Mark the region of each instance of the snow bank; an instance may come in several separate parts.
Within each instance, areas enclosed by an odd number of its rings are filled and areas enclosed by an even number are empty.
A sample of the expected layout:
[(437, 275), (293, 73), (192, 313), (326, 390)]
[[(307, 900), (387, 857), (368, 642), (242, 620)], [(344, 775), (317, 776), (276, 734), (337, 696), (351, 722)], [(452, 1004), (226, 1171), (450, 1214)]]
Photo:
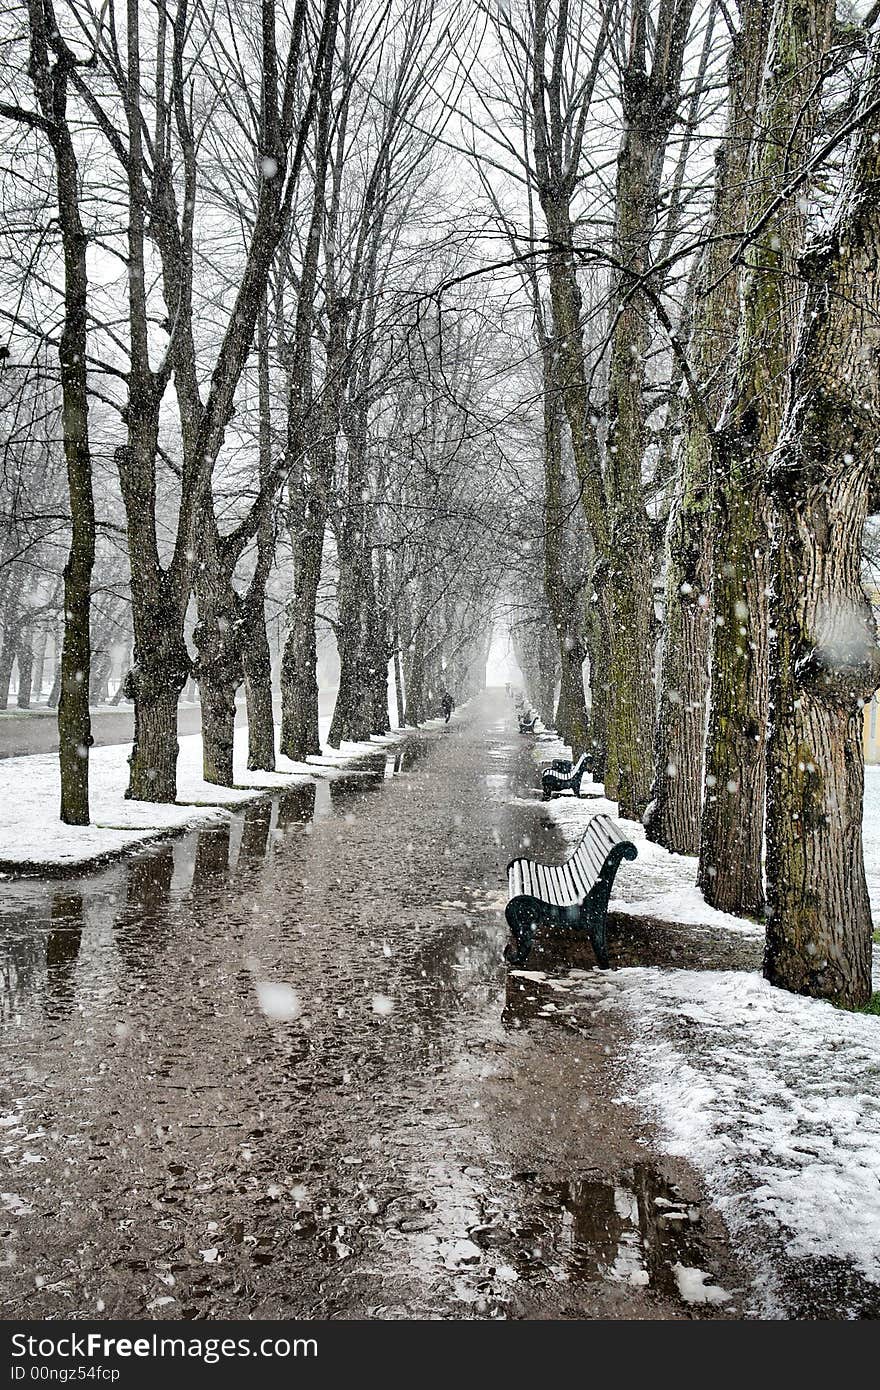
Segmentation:
[[(282, 789), (314, 778), (341, 775), (344, 768), (403, 736), (398, 732), (366, 743), (343, 743), (341, 749), (298, 764), (278, 755), (276, 773), (254, 772), (247, 769), (247, 728), (235, 729), (234, 788), (224, 788), (205, 782), (202, 776), (202, 736), (192, 735), (179, 738), (177, 803), (169, 805), (125, 800), (130, 746), (126, 744), (93, 747), (90, 757), (90, 793), (92, 824), (86, 827), (69, 827), (59, 821), (60, 781), (57, 753), (0, 759), (0, 862), (8, 871), (18, 866), (62, 870), (116, 854), (162, 834), (225, 819), (229, 810), (267, 791)], [(321, 742), (326, 741), (330, 720), (320, 721)]]
[(834, 1256), (851, 1261), (867, 1279), (880, 1283), (880, 1018), (841, 1011), (828, 1004), (774, 988), (756, 974), (736, 972), (662, 971), (636, 968), (617, 971), (607, 982), (627, 1013), (633, 1036), (626, 1055), (628, 1082), (625, 1097), (653, 1116), (667, 1151), (687, 1158), (704, 1173), (711, 1197), (732, 1231), (745, 1239), (756, 1222), (782, 1242), (790, 1257)]
[[(555, 992), (624, 1014), (630, 1039), (622, 1062), (624, 1099), (653, 1121), (664, 1149), (689, 1160), (704, 1175), (709, 1195), (746, 1251), (761, 1261), (758, 1278), (768, 1316), (786, 1315), (777, 1279), (785, 1273), (773, 1251), (795, 1259), (836, 1258), (850, 1262), (866, 1280), (880, 1284), (880, 1018), (852, 1013), (772, 987), (757, 972), (624, 968), (609, 974), (572, 972), (545, 983)], [(599, 784), (583, 783), (583, 800), (557, 797), (543, 806), (571, 845), (577, 842), (592, 814), (608, 812), (638, 846), (638, 860), (622, 863), (610, 909), (761, 936), (763, 926), (710, 909), (695, 886), (696, 859), (672, 854), (647, 840), (642, 825), (621, 820)], [(880, 917), (880, 768), (866, 768), (864, 832), (865, 862), (876, 925)]]

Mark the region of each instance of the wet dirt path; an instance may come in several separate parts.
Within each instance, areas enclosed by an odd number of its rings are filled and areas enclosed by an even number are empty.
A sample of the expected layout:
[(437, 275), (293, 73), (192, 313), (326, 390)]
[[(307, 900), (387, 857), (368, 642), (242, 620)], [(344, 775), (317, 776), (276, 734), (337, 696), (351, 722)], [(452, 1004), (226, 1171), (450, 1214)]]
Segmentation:
[[(0, 887), (3, 994), (0, 1148), (0, 1317), (664, 1318), (741, 1315), (745, 1279), (689, 1171), (659, 1159), (637, 1117), (615, 1102), (608, 1064), (622, 1041), (602, 1009), (555, 1017), (525, 978), (507, 976), (502, 959), (505, 862), (526, 843), (539, 855), (562, 856), (562, 842), (537, 803), (510, 799), (519, 784), (534, 783), (534, 763), (505, 700), (488, 696), (444, 729), (413, 738), (366, 771), (255, 804), (224, 829), (194, 833), (89, 876), (56, 884), (22, 881)], [(680, 1270), (698, 1269), (733, 1295), (721, 1305), (685, 1301)], [(588, 945), (568, 949), (565, 964), (593, 969)]]

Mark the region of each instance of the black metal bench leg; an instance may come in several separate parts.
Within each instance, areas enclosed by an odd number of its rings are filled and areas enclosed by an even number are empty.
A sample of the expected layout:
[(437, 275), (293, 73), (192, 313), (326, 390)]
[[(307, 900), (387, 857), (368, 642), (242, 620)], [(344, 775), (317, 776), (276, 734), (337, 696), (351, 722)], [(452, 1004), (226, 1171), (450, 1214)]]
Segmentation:
[(512, 901), (506, 907), (505, 914), (508, 925), (516, 943), (515, 949), (511, 949), (510, 943), (505, 947), (504, 956), (511, 966), (518, 967), (524, 965), (528, 958), (533, 944), (535, 924), (517, 911)]
[(588, 928), (598, 964), (602, 969), (607, 969), (609, 964), (607, 949), (606, 913), (604, 912), (599, 915), (591, 917)]

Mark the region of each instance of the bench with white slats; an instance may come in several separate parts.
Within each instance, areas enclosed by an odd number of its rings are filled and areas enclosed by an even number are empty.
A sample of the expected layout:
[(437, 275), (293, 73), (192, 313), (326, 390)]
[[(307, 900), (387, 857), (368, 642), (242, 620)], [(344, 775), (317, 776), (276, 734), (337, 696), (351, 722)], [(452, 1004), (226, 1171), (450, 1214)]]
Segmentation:
[(505, 956), (512, 965), (521, 966), (528, 958), (537, 928), (542, 925), (588, 931), (591, 938), (599, 965), (607, 968), (606, 919), (608, 902), (618, 867), (623, 859), (636, 859), (636, 846), (625, 837), (609, 815), (599, 814), (593, 817), (572, 856), (560, 865), (548, 865), (526, 858), (515, 858), (508, 866), (509, 900), (504, 912), (515, 942), (506, 948)]
[(576, 763), (557, 767), (552, 765), (543, 771), (541, 780), (543, 800), (547, 800), (567, 790), (573, 790), (575, 797), (580, 797), (580, 789), (583, 778), (589, 774), (587, 753), (583, 753)]

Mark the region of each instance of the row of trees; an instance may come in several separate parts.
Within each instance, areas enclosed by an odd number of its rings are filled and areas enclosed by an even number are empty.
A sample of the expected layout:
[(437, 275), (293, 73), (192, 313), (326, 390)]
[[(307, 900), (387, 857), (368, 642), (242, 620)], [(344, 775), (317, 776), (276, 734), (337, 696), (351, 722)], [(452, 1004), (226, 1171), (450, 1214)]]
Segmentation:
[[(125, 688), (136, 708), (129, 795), (156, 801), (175, 796), (176, 704), (188, 678), (199, 682), (207, 778), (231, 781), (236, 691), (247, 692), (250, 765), (271, 768), (276, 753), (266, 606), (285, 612), (280, 749), (292, 759), (318, 752), (317, 632), (333, 630), (341, 669), (330, 743), (386, 730), (390, 676), (398, 721), (423, 719), (442, 683), (465, 695), (479, 684), (493, 618), (504, 609), (534, 701), (578, 752), (588, 748), (608, 793), (662, 845), (695, 856), (706, 900), (727, 911), (769, 916), (767, 974), (778, 983), (856, 1005), (869, 994), (870, 919), (861, 853), (861, 708), (879, 678), (873, 621), (861, 582), (862, 534), (874, 491), (878, 419), (877, 6), (836, 14), (829, 0), (742, 0), (736, 14), (721, 0), (411, 0), (252, 0), (233, 9), (196, 0), (23, 0), (4, 15), (4, 118), (14, 142), (2, 192), (8, 338), (3, 374), (5, 549), (0, 561), (6, 662), (28, 670), (15, 573), (58, 574), (47, 557), (69, 538), (60, 596), (64, 622), (59, 708), (64, 819), (87, 821), (92, 627), (99, 596), (120, 595), (134, 650)], [(36, 606), (60, 602), (49, 581)]]
[[(625, 816), (644, 819), (651, 839), (698, 858), (698, 880), (708, 902), (726, 911), (768, 917), (766, 973), (777, 984), (856, 1006), (869, 998), (871, 925), (862, 854), (862, 708), (880, 680), (873, 616), (861, 580), (863, 531), (876, 486), (880, 332), (878, 271), (880, 98), (876, 9), (839, 18), (827, 0), (742, 0), (736, 29), (725, 6), (684, 0), (636, 0), (614, 7), (528, 0), (491, 11), (501, 72), (484, 83), (484, 106), (500, 118), (491, 136), (470, 139), (495, 227), (507, 238), (530, 310), (543, 383), (543, 602), (527, 615), (517, 650), (539, 708), (570, 653), (590, 652), (591, 715), (562, 698), (555, 723), (577, 752), (590, 747), (596, 771)], [(572, 536), (571, 484), (579, 496), (584, 543)], [(662, 664), (655, 674), (659, 609), (663, 614)], [(565, 563), (577, 555), (574, 586)], [(543, 629), (556, 639), (546, 656)]]
[[(28, 588), (60, 526), (70, 539), (61, 585), (64, 623), (59, 706), (63, 820), (88, 822), (89, 694), (96, 695), (94, 617), (122, 549), (133, 655), (123, 691), (135, 703), (129, 796), (158, 802), (175, 798), (178, 698), (191, 676), (199, 683), (207, 779), (231, 783), (236, 692), (245, 685), (251, 767), (272, 768), (276, 757), (266, 591), (291, 615), (281, 665), (281, 751), (295, 760), (319, 751), (316, 627), (324, 621), (336, 635), (341, 673), (329, 742), (368, 737), (389, 728), (389, 662), (393, 662), (398, 717), (415, 723), (433, 711), (445, 681), (463, 697), (480, 685), (494, 594), (479, 557), (497, 504), (496, 462), (486, 456), (468, 415), (490, 339), (474, 292), (439, 311), (429, 293), (439, 267), (455, 272), (456, 238), (431, 232), (443, 172), (440, 139), (446, 116), (435, 89), (466, 29), (457, 6), (420, 0), (405, 7), (365, 0), (209, 6), (198, 0), (96, 7), (85, 0), (30, 0), (5, 16), (6, 99), (0, 109), (16, 142), (5, 207), (9, 345), (4, 369), (5, 491), (10, 501), (2, 579), (10, 590), (3, 653), (26, 672), (12, 589)], [(40, 431), (12, 427), (24, 404), (43, 424), (49, 491), (40, 480)], [(44, 487), (27, 517), (17, 495), (25, 478), (29, 496)]]

